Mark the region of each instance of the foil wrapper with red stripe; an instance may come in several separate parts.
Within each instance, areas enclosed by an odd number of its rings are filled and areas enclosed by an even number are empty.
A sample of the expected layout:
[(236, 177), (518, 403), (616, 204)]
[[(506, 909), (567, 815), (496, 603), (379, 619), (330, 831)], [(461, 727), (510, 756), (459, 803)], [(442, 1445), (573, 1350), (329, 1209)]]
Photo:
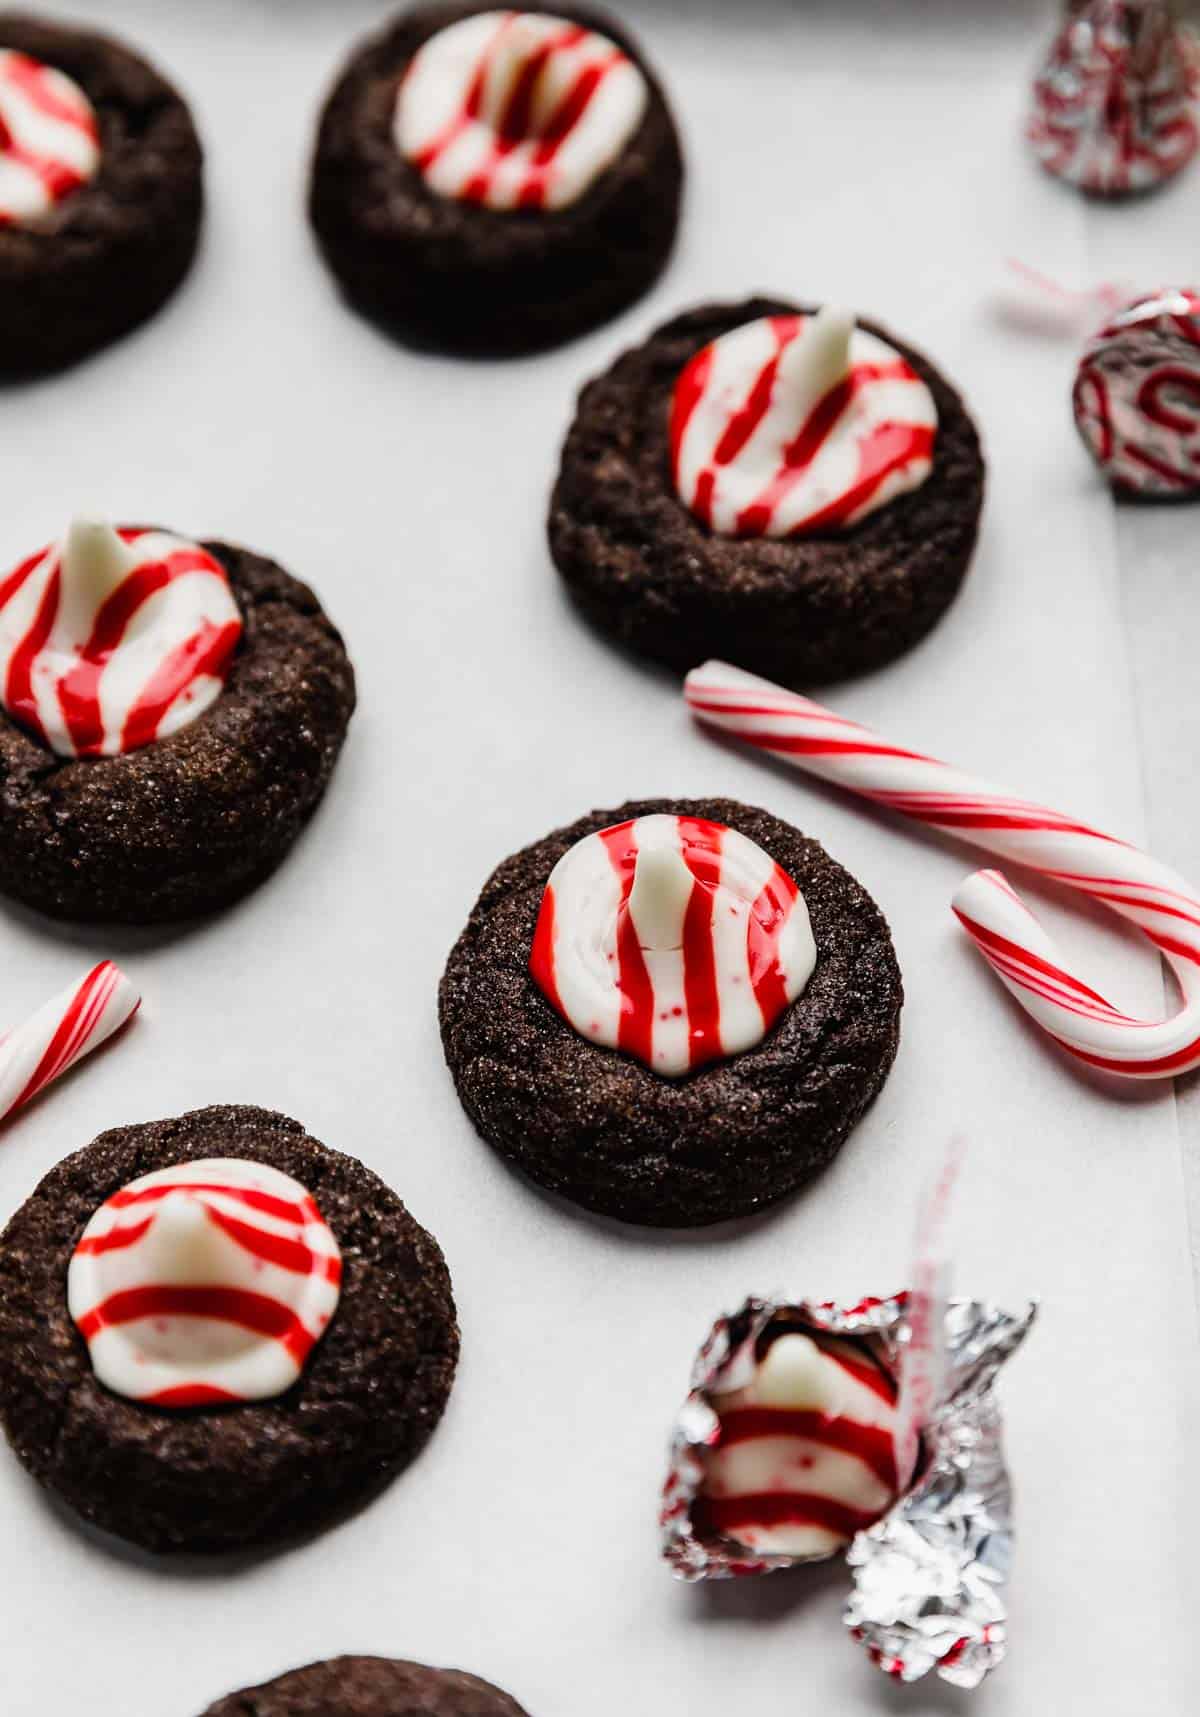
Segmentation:
[(1196, 111), (1198, 60), (1194, 38), (1176, 22), (1171, 6), (1160, 0), (1074, 0), (1034, 82), (1028, 136), (1038, 158), (1047, 170), (1089, 195), (1115, 197), (1153, 190), (1192, 161), (1199, 138)]
[[(940, 1392), (919, 1432), (919, 1460), (896, 1498), (874, 1523), (855, 1534), (845, 1552), (854, 1582), (842, 1619), (877, 1667), (896, 1680), (914, 1681), (933, 1671), (952, 1685), (973, 1688), (1006, 1656), (1007, 1639), (1005, 1595), (1013, 1538), (1012, 1488), (1003, 1452), (1001, 1413), (994, 1386), (998, 1371), (1023, 1341), (1037, 1314), (1035, 1303), (1014, 1314), (986, 1302), (954, 1298), (944, 1305)], [(826, 1557), (754, 1552), (704, 1524), (707, 1459), (720, 1444), (721, 1420), (713, 1400), (744, 1388), (755, 1375), (764, 1338), (782, 1328), (852, 1340), (897, 1378), (912, 1334), (912, 1300), (903, 1292), (886, 1300), (868, 1299), (850, 1308), (815, 1301), (749, 1298), (736, 1312), (718, 1319), (695, 1359), (689, 1394), (674, 1425), (660, 1515), (662, 1553), (677, 1577), (690, 1582), (767, 1574)]]
[(1191, 499), (1200, 493), (1200, 290), (1194, 287), (1163, 287), (1126, 305), (1097, 331), (1082, 354), (1073, 389), (1073, 410), (1080, 437), (1116, 491), (1137, 497)]

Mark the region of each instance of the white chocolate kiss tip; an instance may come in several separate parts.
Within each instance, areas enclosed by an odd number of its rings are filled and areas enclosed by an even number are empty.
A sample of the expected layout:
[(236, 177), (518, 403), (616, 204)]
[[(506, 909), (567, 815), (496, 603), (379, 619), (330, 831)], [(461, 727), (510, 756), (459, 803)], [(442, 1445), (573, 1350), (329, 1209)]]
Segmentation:
[(77, 515), (69, 525), (61, 548), (62, 587), (61, 622), (74, 635), (85, 632), (95, 614), (137, 566), (139, 557), (123, 540), (111, 523), (95, 515)]
[(660, 846), (638, 851), (635, 862), (633, 884), (627, 906), (643, 951), (681, 949), (685, 915), (694, 886), (694, 878), (677, 847)]
[(824, 305), (810, 318), (804, 336), (787, 347), (781, 360), (778, 385), (781, 393), (790, 391), (807, 406), (815, 403), (849, 374), (851, 338), (857, 325), (854, 313), (838, 305)]
[(771, 1344), (758, 1369), (755, 1381), (755, 1392), (762, 1405), (786, 1408), (819, 1410), (833, 1416), (839, 1411), (840, 1392), (837, 1388), (837, 1372), (826, 1360), (816, 1342), (800, 1332), (779, 1336)]

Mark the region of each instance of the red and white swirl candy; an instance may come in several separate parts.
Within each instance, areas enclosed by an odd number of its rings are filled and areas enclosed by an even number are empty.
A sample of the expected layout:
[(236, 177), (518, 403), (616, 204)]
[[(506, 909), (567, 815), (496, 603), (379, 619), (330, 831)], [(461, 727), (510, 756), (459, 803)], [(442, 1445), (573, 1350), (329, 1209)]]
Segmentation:
[(647, 81), (637, 65), (611, 40), (578, 24), (538, 12), (490, 11), (470, 16), (434, 34), (416, 53), (400, 86), (394, 120), (396, 146), (438, 196), (499, 209), (559, 209), (576, 201), (622, 152), (641, 124), (648, 98)]
[(0, 582), (0, 700), (10, 716), (62, 757), (95, 757), (122, 754), (173, 734), (201, 715), (220, 695), (243, 625), (224, 568), (199, 546), (162, 532), (82, 520), (74, 522), (63, 544), (38, 551)]
[(0, 1038), (0, 1121), (37, 1096), (45, 1087), (110, 1038), (130, 1020), (140, 1005), (140, 996), (122, 972), (112, 962), (104, 961)]
[(715, 1059), (741, 1053), (760, 1041), (803, 990), (815, 967), (816, 951), (805, 903), (794, 882), (758, 845), (732, 828), (702, 819), (654, 813), (587, 836), (558, 860), (545, 890), (531, 953), (530, 973), (550, 1002), (576, 1031), (594, 1043), (631, 1054), (660, 1075), (677, 1078)]
[(1141, 495), (1183, 497), (1200, 492), (1200, 293), (1193, 289), (1171, 287), (1135, 301), (1106, 323), (1088, 344), (1079, 365), (1073, 391), (1075, 420), (1084, 443), (1116, 489)]
[(702, 1538), (716, 1533), (760, 1555), (782, 1555), (797, 1559), (827, 1558), (882, 1516), (894, 1503), (899, 1489), (894, 1435), (897, 1398), (897, 1382), (868, 1343), (850, 1340), (818, 1330), (784, 1326), (769, 1332), (753, 1373), (743, 1386), (708, 1397), (719, 1426), (703, 1458), (704, 1480), (691, 1512), (692, 1529)]
[(292, 1386), (330, 1323), (339, 1301), (342, 1269), (340, 1249), (311, 1196), (297, 1181), (268, 1165), (233, 1157), (190, 1162), (139, 1177), (107, 1200), (88, 1222), (68, 1267), (69, 1312), (86, 1342), (96, 1377), (117, 1395), (163, 1407), (191, 1407), (272, 1398)]
[(95, 175), (101, 159), (96, 114), (84, 92), (64, 74), (23, 54), (0, 49), (0, 226), (34, 226), (61, 201)]
[(1115, 195), (1151, 189), (1180, 170), (1194, 156), (1198, 139), (1196, 114), (1197, 58), (1191, 39), (1175, 24), (1164, 0), (1090, 0), (1072, 7), (1072, 15), (1063, 25), (1036, 80), (1028, 134), (1038, 158), (1050, 172), (1092, 194)]
[(850, 313), (827, 307), (814, 315), (771, 316), (743, 324), (705, 347), (686, 365), (675, 387), (669, 426), (675, 491), (700, 522), (716, 533), (744, 537), (780, 537), (849, 527), (889, 501), (924, 484), (932, 468), (938, 414), (931, 393), (906, 360), (881, 338), (856, 327)]
[(954, 896), (954, 912), (985, 958), (1023, 1009), (1068, 1053), (1092, 1067), (1133, 1078), (1171, 1077), (1200, 1066), (1200, 894), (1176, 874), (1139, 850), (1060, 813), (1005, 793), (882, 737), (804, 698), (724, 663), (710, 662), (689, 674), (684, 691), (689, 706), (702, 722), (878, 803), (1014, 861), (1107, 906), (1136, 925), (1171, 965), (1179, 985), (1183, 1004), (1173, 1016), (1148, 1022), (1125, 1014), (1064, 965), (1058, 949), (1000, 873), (985, 870), (969, 877)]

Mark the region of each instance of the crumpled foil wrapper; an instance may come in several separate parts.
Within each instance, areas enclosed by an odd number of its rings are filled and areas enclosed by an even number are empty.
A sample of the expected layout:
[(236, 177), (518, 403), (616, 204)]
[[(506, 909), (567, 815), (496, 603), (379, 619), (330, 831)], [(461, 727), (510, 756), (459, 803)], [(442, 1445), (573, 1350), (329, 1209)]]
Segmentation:
[(1177, 23), (1166, 0), (1077, 0), (1056, 37), (1034, 83), (1028, 136), (1043, 167), (1091, 195), (1114, 196), (1149, 191), (1176, 173), (1192, 159), (1200, 138), (1195, 111), (1200, 69), (1194, 37)]
[[(985, 1302), (951, 1298), (945, 1311), (945, 1374), (942, 1398), (922, 1431), (922, 1456), (908, 1489), (880, 1520), (854, 1538), (846, 1554), (855, 1582), (842, 1619), (876, 1665), (892, 1677), (911, 1682), (933, 1670), (952, 1685), (974, 1688), (1006, 1655), (1006, 1612), (1003, 1596), (1012, 1546), (1012, 1490), (1002, 1451), (1001, 1417), (993, 1386), (998, 1370), (1023, 1341), (1037, 1313), (1035, 1303), (1016, 1316)], [(692, 1508), (705, 1480), (703, 1454), (719, 1433), (719, 1422), (708, 1396), (743, 1387), (755, 1373), (757, 1341), (772, 1323), (790, 1323), (865, 1341), (894, 1372), (908, 1339), (907, 1294), (884, 1300), (867, 1299), (846, 1310), (826, 1302), (748, 1299), (735, 1314), (718, 1319), (694, 1362), (690, 1392), (674, 1426), (660, 1516), (663, 1554), (678, 1577), (687, 1581), (755, 1575), (795, 1566), (806, 1558), (777, 1554), (757, 1555), (721, 1536), (699, 1537), (692, 1527)]]
[(1127, 305), (1091, 338), (1080, 360), (1072, 392), (1075, 423), (1087, 448), (1116, 490), (1139, 496), (1186, 498), (1200, 493), (1200, 288), (1162, 288)]

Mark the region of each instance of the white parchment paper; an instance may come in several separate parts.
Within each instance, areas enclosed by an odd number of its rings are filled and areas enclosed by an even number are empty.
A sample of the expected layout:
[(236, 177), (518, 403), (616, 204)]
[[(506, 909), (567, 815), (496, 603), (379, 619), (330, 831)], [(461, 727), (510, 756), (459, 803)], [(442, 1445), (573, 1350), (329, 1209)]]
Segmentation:
[[(207, 141), (210, 206), (203, 257), (186, 289), (148, 329), (69, 375), (0, 396), (0, 560), (14, 562), (85, 508), (260, 546), (314, 584), (350, 642), (362, 701), (324, 810), (278, 878), (232, 913), (176, 935), (73, 932), (0, 910), (5, 1012), (17, 1019), (98, 955), (115, 954), (146, 991), (145, 1013), (125, 1040), (46, 1098), (0, 1140), (0, 1217), (9, 1214), (57, 1159), (107, 1126), (228, 1099), (280, 1107), (384, 1175), (444, 1244), (460, 1300), (464, 1362), (445, 1422), (420, 1462), (365, 1513), (303, 1549), (241, 1569), (164, 1569), (94, 1542), (54, 1509), (0, 1448), (0, 1705), (7, 1717), (194, 1717), (212, 1697), (316, 1657), (357, 1650), (459, 1664), (508, 1686), (534, 1716), (957, 1713), (968, 1701), (946, 1688), (895, 1689), (841, 1634), (842, 1567), (712, 1592), (677, 1587), (656, 1562), (654, 1516), (664, 1437), (696, 1343), (718, 1310), (773, 1288), (849, 1298), (902, 1285), (916, 1195), (955, 1127), (968, 1133), (956, 1290), (1045, 1303), (1040, 1326), (1004, 1381), (1021, 1516), (1009, 1662), (973, 1701), (981, 1717), (1174, 1715), (1195, 1693), (1190, 1519), (1195, 1467), (1195, 1335), (1175, 1098), (1170, 1087), (1115, 1088), (1075, 1072), (1037, 1038), (955, 930), (948, 897), (974, 859), (693, 731), (670, 679), (625, 662), (578, 622), (558, 593), (542, 523), (560, 439), (579, 383), (679, 306), (755, 288), (848, 302), (925, 347), (963, 387), (984, 430), (992, 475), (983, 539), (967, 589), (936, 635), (895, 667), (826, 695), (849, 715), (1139, 842), (1149, 835), (1137, 688), (1156, 705), (1159, 752), (1176, 729), (1129, 631), (1142, 523), (1114, 512), (1074, 438), (1067, 400), (1074, 348), (1002, 327), (987, 308), (990, 288), (1010, 251), (1078, 283), (1114, 270), (1146, 285), (1194, 267), (1200, 172), (1145, 209), (1092, 211), (1034, 169), (1018, 138), (1026, 80), (1050, 8), (1038, 3), (627, 4), (672, 87), (689, 145), (692, 184), (678, 258), (653, 295), (614, 325), (552, 356), (508, 364), (449, 362), (396, 348), (342, 309), (308, 238), (301, 202), (316, 106), (347, 47), (385, 8), (355, 0), (74, 0), (73, 14), (128, 36), (176, 75)], [(721, 793), (759, 802), (818, 836), (873, 891), (892, 923), (908, 994), (900, 1059), (882, 1097), (820, 1184), (753, 1225), (686, 1236), (621, 1231), (556, 1204), (507, 1171), (471, 1133), (441, 1062), (434, 994), (444, 957), (492, 864), (553, 826), (631, 795)], [(1046, 913), (1097, 982), (1134, 1009), (1163, 1005), (1158, 962), (1122, 930), (1049, 901)], [(1195, 514), (1154, 515), (1152, 550), (1163, 636), (1195, 539)], [(1194, 807), (1162, 823), (1168, 862), (1198, 833)]]

